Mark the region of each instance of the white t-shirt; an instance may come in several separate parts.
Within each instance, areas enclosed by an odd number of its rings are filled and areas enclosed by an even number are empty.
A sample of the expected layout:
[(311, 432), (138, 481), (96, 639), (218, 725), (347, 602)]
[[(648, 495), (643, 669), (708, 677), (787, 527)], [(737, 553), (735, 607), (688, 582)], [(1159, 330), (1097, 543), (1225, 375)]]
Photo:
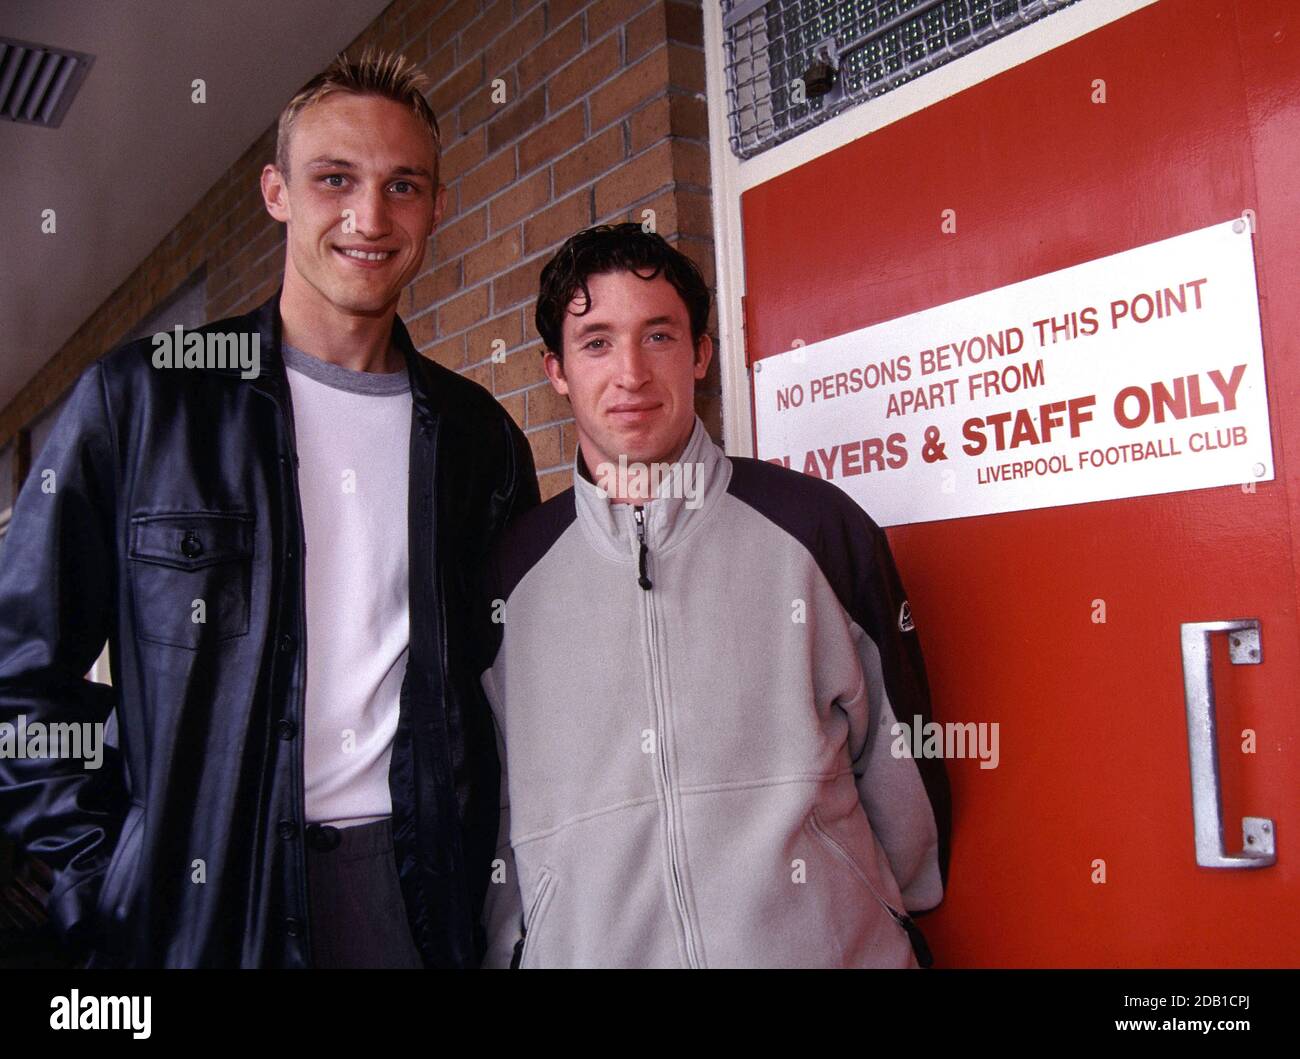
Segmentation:
[(306, 821), (343, 827), (369, 823), (391, 815), (388, 773), (409, 643), (408, 519), (408, 475), (412, 401), (407, 373), (380, 374), (348, 370), (286, 345), (282, 348), (292, 397), (305, 542), (306, 684), (304, 739)]

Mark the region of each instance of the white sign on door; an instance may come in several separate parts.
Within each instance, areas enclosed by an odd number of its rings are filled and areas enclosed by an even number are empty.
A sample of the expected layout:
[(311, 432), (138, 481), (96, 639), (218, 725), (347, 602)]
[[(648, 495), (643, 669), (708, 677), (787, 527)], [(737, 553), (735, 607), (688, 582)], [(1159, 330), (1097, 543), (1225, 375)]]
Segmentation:
[(845, 490), (882, 526), (1273, 480), (1274, 473), (1250, 223), (1241, 218), (1050, 273), (762, 359), (754, 373), (758, 457), (830, 480)]

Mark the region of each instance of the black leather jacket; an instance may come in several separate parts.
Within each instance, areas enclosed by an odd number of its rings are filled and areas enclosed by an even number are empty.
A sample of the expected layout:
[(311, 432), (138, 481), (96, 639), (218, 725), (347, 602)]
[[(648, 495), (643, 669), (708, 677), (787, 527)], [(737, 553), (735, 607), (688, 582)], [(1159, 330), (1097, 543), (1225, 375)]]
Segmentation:
[[(92, 771), (77, 759), (0, 757), (0, 823), (12, 838), (54, 869), (49, 918), (69, 943), (91, 953), (91, 966), (312, 966), (305, 859), (302, 727), (305, 670), (304, 547), (289, 389), (279, 356), (279, 293), (255, 312), (208, 325), (202, 331), (259, 333), (261, 374), (246, 381), (236, 370), (154, 368), (150, 338), (116, 349), (83, 374), (17, 502), (0, 559), (0, 723), (102, 722), (116, 706), (121, 746)], [(468, 620), (480, 561), (503, 525), (539, 500), (528, 442), (484, 388), (418, 355), (400, 319), (393, 338), (405, 353), (412, 384), (409, 517), (410, 647), (390, 770), (397, 869), (414, 937), (427, 967), (477, 966), (483, 947), (479, 921), (498, 825), (499, 773), (491, 721), (478, 681), (477, 639)], [(114, 688), (83, 680), (107, 638)], [(205, 621), (193, 620), (198, 599), (205, 601)]]

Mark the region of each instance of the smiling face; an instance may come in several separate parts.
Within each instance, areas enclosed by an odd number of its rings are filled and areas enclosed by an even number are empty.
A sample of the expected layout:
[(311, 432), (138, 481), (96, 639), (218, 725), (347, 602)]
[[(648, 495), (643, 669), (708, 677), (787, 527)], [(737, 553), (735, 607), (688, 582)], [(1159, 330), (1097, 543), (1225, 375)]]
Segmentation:
[(446, 189), (436, 186), (432, 134), (408, 108), (384, 97), (333, 92), (299, 113), (290, 138), (288, 175), (269, 164), (262, 173), (262, 189), (269, 213), (288, 226), (284, 300), (322, 312), (333, 311), (347, 315), (380, 316), (394, 312), (399, 294), (421, 269), (428, 237), (441, 219)]
[(589, 470), (596, 475), (601, 464), (616, 465), (622, 455), (629, 463), (669, 463), (680, 457), (694, 427), (694, 382), (704, 377), (712, 352), (708, 335), (701, 336), (698, 348), (693, 346), (688, 310), (680, 295), (662, 273), (650, 281), (627, 270), (590, 275), (586, 282), (592, 298), (589, 311), (580, 289), (570, 304), (563, 323), (563, 359), (548, 351), (544, 366), (554, 389), (570, 398), (582, 454)]

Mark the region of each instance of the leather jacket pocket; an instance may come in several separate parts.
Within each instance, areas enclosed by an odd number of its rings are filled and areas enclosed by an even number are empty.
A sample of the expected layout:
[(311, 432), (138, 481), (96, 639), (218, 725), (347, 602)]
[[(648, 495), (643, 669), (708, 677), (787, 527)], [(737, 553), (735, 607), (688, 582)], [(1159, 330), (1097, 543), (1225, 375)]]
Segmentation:
[(522, 949), (517, 966), (521, 969), (527, 968), (527, 959), (536, 951), (537, 932), (549, 906), (554, 887), (554, 877), (549, 869), (543, 868), (533, 897), (525, 924)]
[(122, 942), (121, 933), (122, 925), (130, 918), (129, 907), (133, 899), (135, 869), (138, 862), (141, 837), (141, 827), (145, 811), (142, 805), (132, 803), (103, 879), (97, 904), (95, 928), (98, 949), (91, 961), (97, 966), (116, 966), (120, 960)]
[(135, 516), (131, 519), (129, 547), (130, 573), (136, 631), (140, 639), (193, 650), (205, 642), (221, 641), (248, 633), (254, 524), (251, 516), (240, 513), (186, 512)]

